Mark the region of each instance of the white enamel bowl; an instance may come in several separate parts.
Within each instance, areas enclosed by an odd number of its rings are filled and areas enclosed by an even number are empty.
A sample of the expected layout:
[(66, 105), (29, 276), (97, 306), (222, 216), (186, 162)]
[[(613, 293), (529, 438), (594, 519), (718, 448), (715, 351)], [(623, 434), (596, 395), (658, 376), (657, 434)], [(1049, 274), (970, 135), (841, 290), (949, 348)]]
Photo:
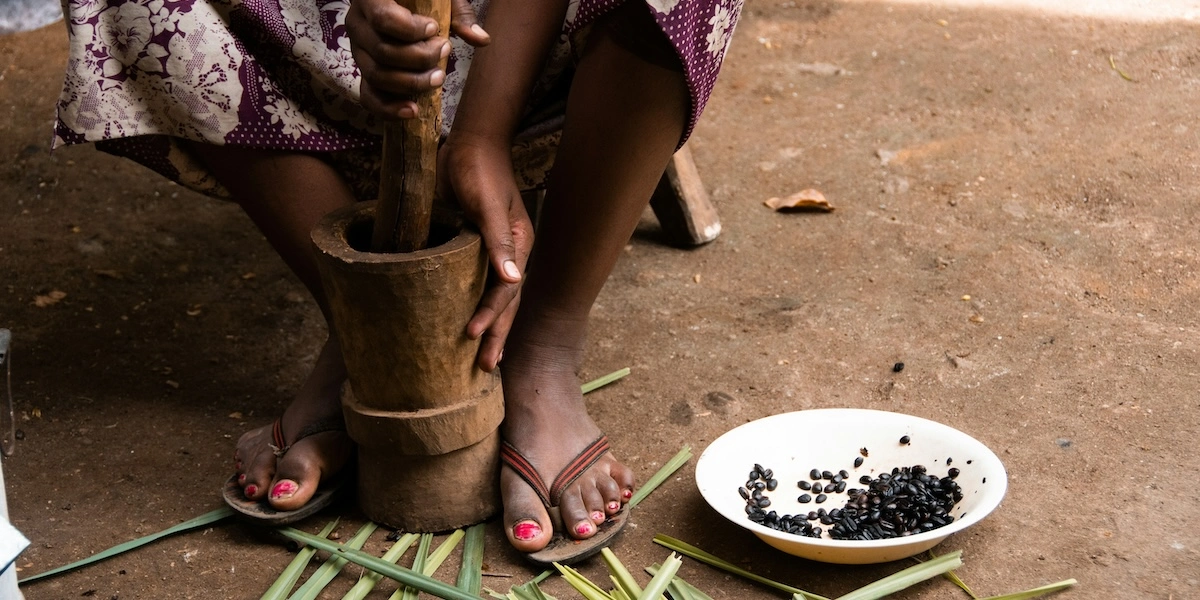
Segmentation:
[[(978, 440), (951, 427), (919, 417), (883, 411), (856, 409), (818, 409), (780, 414), (753, 421), (725, 433), (705, 449), (696, 465), (696, 480), (702, 496), (721, 515), (755, 534), (769, 545), (790, 554), (826, 563), (863, 564), (887, 562), (913, 556), (937, 545), (947, 537), (983, 519), (999, 505), (1007, 489), (1007, 474), (999, 458)], [(951, 513), (956, 519), (950, 524), (930, 531), (894, 539), (862, 541), (811, 538), (789, 534), (750, 521), (745, 513), (746, 502), (738, 492), (756, 463), (773, 471), (779, 488), (764, 494), (772, 500), (769, 508), (780, 515), (804, 514), (821, 507), (830, 510), (843, 507), (848, 495), (832, 493), (824, 504), (800, 504), (796, 497), (805, 492), (796, 486), (799, 480), (809, 480), (810, 470), (849, 471), (848, 488), (858, 487), (861, 475), (874, 476), (897, 467), (926, 466), (930, 475), (945, 476), (951, 467), (961, 470), (956, 480), (965, 495)], [(852, 466), (858, 456), (862, 447), (869, 453), (859, 468)], [(907, 445), (899, 443), (902, 436), (910, 438)]]

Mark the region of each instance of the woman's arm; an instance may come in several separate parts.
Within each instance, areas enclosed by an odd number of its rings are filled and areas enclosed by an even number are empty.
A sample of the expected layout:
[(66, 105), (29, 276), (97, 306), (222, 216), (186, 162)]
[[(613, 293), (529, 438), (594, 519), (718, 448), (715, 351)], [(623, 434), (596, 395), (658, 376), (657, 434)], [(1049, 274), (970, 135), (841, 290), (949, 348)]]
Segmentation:
[(533, 227), (516, 186), (511, 159), (512, 142), (532, 89), (560, 32), (566, 11), (567, 0), (494, 0), (488, 9), (487, 24), (492, 43), (475, 53), (450, 134), (440, 154), (439, 175), (466, 214), (481, 230), (495, 277), (466, 331), (471, 338), (483, 337), (477, 363), (489, 372), (498, 363), (518, 305), (522, 274), (533, 244)]
[(567, 6), (566, 0), (494, 0), (488, 9), (487, 24), (493, 43), (476, 51), (462, 95), (451, 136), (468, 136), (498, 144), (509, 150), (533, 85), (544, 67), (549, 51), (561, 32)]

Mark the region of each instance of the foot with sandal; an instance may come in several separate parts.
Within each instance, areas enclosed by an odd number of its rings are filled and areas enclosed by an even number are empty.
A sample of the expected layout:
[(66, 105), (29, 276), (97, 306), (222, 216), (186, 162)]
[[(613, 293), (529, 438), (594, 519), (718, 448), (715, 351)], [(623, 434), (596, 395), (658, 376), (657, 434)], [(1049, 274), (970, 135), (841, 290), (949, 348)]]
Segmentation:
[[(487, 248), (493, 279), (466, 334), (480, 340), (479, 367), (502, 370), (506, 405), (500, 484), (504, 508), (503, 525), (512, 546), (538, 562), (579, 560), (609, 543), (625, 521), (635, 482), (585, 408), (578, 377), (590, 311), (673, 155), (690, 134), (711, 91), (741, 6), (740, 0), (696, 0), (685, 3), (636, 0), (452, 0), (454, 43), (437, 33), (437, 25), (389, 0), (357, 0), (349, 4), (344, 29), (299, 25), (287, 31), (317, 37), (302, 54), (283, 47), (264, 54), (238, 54), (227, 77), (205, 80), (205, 94), (172, 93), (200, 86), (187, 72), (153, 73), (174, 83), (149, 90), (132, 88), (138, 77), (112, 81), (85, 59), (74, 60), (59, 108), (56, 145), (97, 141), (102, 149), (140, 162), (197, 191), (237, 201), (329, 317), (308, 234), (318, 220), (333, 210), (373, 196), (371, 182), (378, 182), (378, 143), (378, 120), (416, 117), (415, 96), (445, 85), (444, 143), (438, 160), (442, 191), (479, 228)], [(355, 451), (341, 419), (340, 390), (347, 376), (333, 330), (310, 374), (280, 419), (240, 437), (224, 495), (231, 507), (269, 523), (290, 522), (321, 509), (346, 477)], [(179, 31), (155, 32), (157, 45), (175, 49), (167, 38), (204, 26), (209, 33), (196, 56), (244, 48), (226, 15), (192, 22), (226, 6), (195, 0), (179, 13)], [(513, 163), (513, 148), (557, 127), (562, 128), (549, 174)], [(271, 12), (240, 19), (244, 24), (283, 22), (313, 13), (308, 0), (282, 0), (278, 3), (239, 5), (235, 10)], [(546, 192), (534, 246), (533, 226), (519, 194), (529, 181), (543, 182)], [(138, 109), (101, 111), (114, 121), (99, 122), (78, 103), (85, 89), (102, 89), (113, 105)], [(565, 107), (550, 121), (529, 123), (531, 105), (568, 86)], [(306, 73), (302, 83), (251, 90), (246, 81), (276, 86), (274, 74)], [(359, 74), (345, 73), (347, 38)], [(487, 5), (486, 31), (476, 24), (475, 7)], [(71, 48), (105, 48), (99, 37)], [(106, 20), (114, 10), (71, 18)], [(235, 130), (214, 131), (213, 123), (237, 123)], [(455, 63), (443, 72), (437, 62), (449, 54)], [(281, 43), (264, 31), (257, 43)], [(88, 35), (103, 23), (71, 34)]]
[(249, 518), (272, 525), (284, 525), (301, 520), (330, 505), (344, 489), (351, 485), (349, 467), (354, 451), (352, 440), (347, 435), (340, 404), (341, 385), (345, 378), (336, 344), (327, 342), (317, 360), (315, 368), (290, 406), (273, 424), (249, 431), (240, 437), (234, 455), (235, 472), (226, 483), (222, 491), (223, 498), (230, 507)]

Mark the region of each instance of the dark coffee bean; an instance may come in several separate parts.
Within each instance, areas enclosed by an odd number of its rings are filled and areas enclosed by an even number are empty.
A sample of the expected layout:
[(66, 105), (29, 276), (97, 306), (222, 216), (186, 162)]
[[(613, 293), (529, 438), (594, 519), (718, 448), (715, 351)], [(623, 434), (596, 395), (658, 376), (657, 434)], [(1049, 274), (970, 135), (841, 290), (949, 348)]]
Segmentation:
[(960, 470), (957, 468), (950, 468), (948, 471), (948, 477), (952, 479), (956, 478), (960, 473)]
[(753, 467), (754, 471), (759, 473), (763, 473), (765, 471), (764, 466), (763, 468), (761, 464), (755, 463)]
[(838, 475), (842, 480), (847, 479), (850, 477), (849, 472), (843, 469), (839, 471)]
[(762, 479), (768, 480), (773, 478), (773, 469), (767, 469), (760, 471)]
[(800, 503), (809, 503), (813, 498), (808, 494), (802, 494), (796, 499)]
[(833, 478), (833, 473), (829, 471), (822, 471), (820, 474), (822, 479), (828, 480)]
[(810, 472), (810, 479), (814, 480), (821, 480), (821, 472), (817, 469), (812, 469)]
[(823, 491), (826, 493), (833, 493), (836, 489), (838, 484), (831, 482), (824, 487)]
[(760, 478), (760, 472), (756, 470), (751, 470), (748, 475), (748, 480), (750, 481), (754, 481)]
[(797, 485), (798, 485), (799, 489), (806, 490), (810, 490), (811, 488), (811, 484), (807, 481), (802, 481), (804, 480), (800, 481), (799, 481)]
[(827, 498), (826, 494), (820, 494), (816, 496), (815, 501), (817, 503), (824, 503)]
[(775, 479), (769, 479), (766, 484), (766, 489), (769, 491), (774, 491), (777, 487), (779, 482)]
[(753, 487), (758, 490), (762, 490), (766, 488), (766, 483), (761, 481), (756, 481), (758, 482), (755, 482)]
[(739, 487), (738, 491), (741, 496), (744, 500), (749, 498), (749, 493), (747, 489), (743, 487)]
[(769, 498), (764, 497), (759, 499), (757, 504), (759, 508), (764, 508), (769, 507), (771, 503)]
[(899, 443), (902, 445), (906, 445), (910, 444), (911, 440), (910, 436), (906, 435), (905, 435), (900, 438)]
[(860, 484), (868, 484), (872, 481), (871, 480), (870, 476), (866, 475), (862, 475), (859, 480)]
[(864, 460), (864, 458), (860, 456), (861, 457), (856, 457), (854, 461), (854, 468), (858, 468), (859, 467), (863, 464)]
[(904, 367), (905, 366), (903, 362), (897, 362), (893, 365), (892, 370), (894, 373), (898, 373), (902, 371)]
[(846, 489), (846, 485), (847, 485), (844, 481), (842, 482), (837, 483), (835, 490), (836, 493), (841, 493), (845, 491)]
[(841, 474), (836, 474), (830, 481), (835, 484), (842, 482), (844, 478)]

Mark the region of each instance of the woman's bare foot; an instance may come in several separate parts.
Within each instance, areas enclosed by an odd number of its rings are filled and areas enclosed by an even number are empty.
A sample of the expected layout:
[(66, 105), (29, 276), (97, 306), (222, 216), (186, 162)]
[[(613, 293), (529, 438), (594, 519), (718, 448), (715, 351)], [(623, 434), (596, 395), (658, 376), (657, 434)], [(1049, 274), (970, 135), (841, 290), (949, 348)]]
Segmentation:
[[(582, 396), (577, 371), (582, 353), (584, 323), (541, 319), (533, 331), (521, 331), (509, 338), (502, 367), (506, 409), (502, 432), (504, 439), (526, 457), (547, 485), (584, 449), (602, 434), (588, 414)], [(619, 512), (632, 495), (634, 480), (633, 472), (608, 452), (563, 490), (558, 500), (566, 536), (577, 539), (590, 538), (608, 517)], [(514, 547), (524, 552), (537, 552), (551, 541), (554, 526), (538, 494), (508, 465), (501, 470), (501, 484), (506, 532)]]
[[(341, 386), (346, 377), (340, 349), (336, 341), (330, 340), (323, 347), (312, 372), (281, 419), (283, 437), (287, 450), (277, 457), (277, 447), (273, 435), (273, 426), (267, 426), (245, 433), (239, 440), (235, 454), (235, 465), (245, 497), (254, 500), (266, 499), (275, 510), (286, 511), (298, 509), (308, 502), (323, 481), (340, 472), (351, 456), (353, 444), (344, 429), (340, 400)], [(324, 431), (309, 434), (317, 428)]]

